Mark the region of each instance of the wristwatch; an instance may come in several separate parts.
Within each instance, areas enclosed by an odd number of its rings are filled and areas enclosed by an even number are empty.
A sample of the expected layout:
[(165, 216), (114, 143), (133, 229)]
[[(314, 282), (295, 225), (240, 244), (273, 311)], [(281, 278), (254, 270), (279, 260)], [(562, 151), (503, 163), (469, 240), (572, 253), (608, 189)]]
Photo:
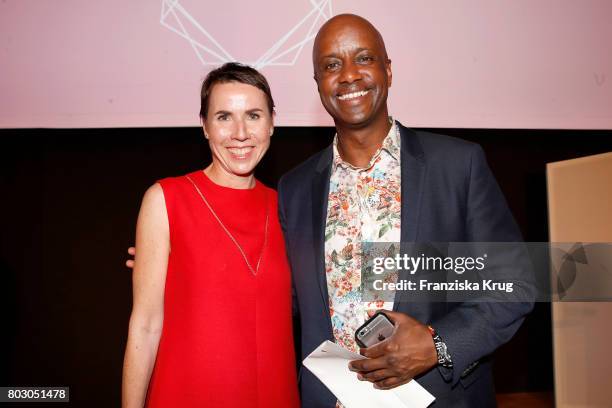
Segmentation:
[(443, 367), (451, 369), (453, 366), (452, 360), (448, 352), (446, 344), (442, 340), (433, 327), (429, 326), (428, 327), (431, 335), (436, 349), (437, 355), (438, 364)]

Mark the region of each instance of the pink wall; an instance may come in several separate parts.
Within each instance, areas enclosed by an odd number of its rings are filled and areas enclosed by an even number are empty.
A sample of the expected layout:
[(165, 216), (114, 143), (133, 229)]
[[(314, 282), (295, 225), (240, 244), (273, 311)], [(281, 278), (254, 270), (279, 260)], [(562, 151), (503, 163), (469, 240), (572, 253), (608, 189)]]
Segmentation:
[(391, 113), (408, 125), (439, 127), (535, 128), (612, 128), (612, 2), (605, 0), (450, 0), (446, 1), (338, 0), (225, 0), (218, 2), (198, 0), (117, 0), (95, 1), (71, 0), (1, 0), (0, 5), (0, 127), (83, 127), (198, 126), (199, 85), (206, 72), (227, 58), (258, 64), (270, 81), (278, 107), (277, 125), (328, 125), (332, 123), (320, 105), (312, 75), (310, 56), (312, 44), (308, 39), (331, 13), (352, 12), (368, 17), (383, 33), (395, 71), (390, 104)]

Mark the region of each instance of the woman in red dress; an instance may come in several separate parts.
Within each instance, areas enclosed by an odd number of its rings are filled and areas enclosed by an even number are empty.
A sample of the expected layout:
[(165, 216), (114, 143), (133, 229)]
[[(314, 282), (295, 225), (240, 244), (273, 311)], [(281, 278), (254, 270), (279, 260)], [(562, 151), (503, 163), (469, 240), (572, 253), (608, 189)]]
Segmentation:
[(281, 229), (278, 221), (276, 192), (254, 179), (254, 169), (268, 149), (273, 129), (273, 101), (266, 79), (253, 68), (230, 62), (208, 74), (202, 86), (200, 116), (212, 153), (212, 163), (204, 169), (180, 177), (166, 178), (151, 186), (145, 194), (138, 219), (136, 241), (138, 252), (133, 273), (133, 304), (124, 363), (122, 403), (124, 407), (295, 407), (299, 406), (292, 333), (290, 276)]

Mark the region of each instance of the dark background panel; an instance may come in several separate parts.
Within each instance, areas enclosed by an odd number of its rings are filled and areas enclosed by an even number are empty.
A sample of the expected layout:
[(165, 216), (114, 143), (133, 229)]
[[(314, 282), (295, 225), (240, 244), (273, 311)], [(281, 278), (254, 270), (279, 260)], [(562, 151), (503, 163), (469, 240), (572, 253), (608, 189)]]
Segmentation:
[[(131, 304), (131, 275), (124, 265), (126, 248), (134, 242), (136, 216), (143, 193), (156, 179), (181, 174), (203, 167), (211, 158), (198, 128), (148, 129), (0, 130), (0, 209), (3, 220), (0, 236), (0, 311), (3, 324), (0, 359), (0, 385), (70, 385), (72, 406), (106, 407), (119, 405), (122, 361)], [(546, 200), (545, 163), (598, 153), (612, 151), (612, 131), (428, 129), (481, 143), (527, 241), (544, 241), (548, 239)], [(495, 376), (497, 390), (501, 392), (552, 390), (552, 359), (550, 305), (538, 304), (515, 338), (496, 353)], [(257, 177), (273, 187), (283, 173), (328, 144), (333, 136), (333, 128), (277, 128), (269, 151), (258, 169)]]

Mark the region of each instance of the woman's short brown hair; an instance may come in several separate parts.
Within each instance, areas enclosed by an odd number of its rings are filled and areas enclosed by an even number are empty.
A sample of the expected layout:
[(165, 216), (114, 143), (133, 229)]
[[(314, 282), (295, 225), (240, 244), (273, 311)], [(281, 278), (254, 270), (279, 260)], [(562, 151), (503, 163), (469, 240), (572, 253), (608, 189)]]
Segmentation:
[(268, 107), (271, 115), (274, 111), (274, 103), (268, 82), (264, 76), (255, 69), (249, 66), (235, 62), (226, 63), (218, 68), (208, 73), (202, 84), (201, 93), (201, 98), (200, 119), (205, 120), (208, 112), (209, 100), (212, 89), (215, 84), (221, 83), (236, 82), (251, 85), (263, 91), (266, 96)]

